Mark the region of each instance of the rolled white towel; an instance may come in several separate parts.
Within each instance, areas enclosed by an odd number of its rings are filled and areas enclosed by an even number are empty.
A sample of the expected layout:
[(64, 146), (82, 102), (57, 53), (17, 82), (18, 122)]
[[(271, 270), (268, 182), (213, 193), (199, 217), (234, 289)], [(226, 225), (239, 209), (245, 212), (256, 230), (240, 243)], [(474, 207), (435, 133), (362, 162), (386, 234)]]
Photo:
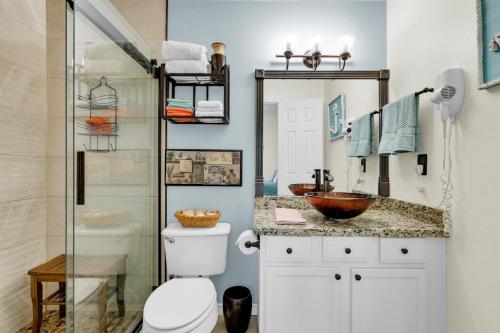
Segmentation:
[(184, 42), (170, 41), (164, 41), (162, 45), (162, 55), (165, 61), (178, 60), (207, 60), (207, 50), (205, 46), (191, 43)]
[(198, 101), (197, 106), (200, 108), (222, 108), (223, 104), (221, 101), (214, 100), (212, 101)]
[(204, 74), (208, 73), (208, 69), (207, 65), (208, 61), (204, 60), (174, 60), (165, 62), (165, 69), (167, 73), (204, 73)]

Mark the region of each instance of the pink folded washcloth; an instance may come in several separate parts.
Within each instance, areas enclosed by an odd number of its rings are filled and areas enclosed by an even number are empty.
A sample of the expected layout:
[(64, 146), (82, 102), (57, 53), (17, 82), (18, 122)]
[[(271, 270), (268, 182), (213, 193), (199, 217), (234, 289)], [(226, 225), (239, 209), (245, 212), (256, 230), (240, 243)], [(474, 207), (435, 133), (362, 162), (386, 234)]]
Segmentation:
[(306, 221), (300, 214), (296, 209), (281, 208), (277, 208), (275, 209), (276, 221), (277, 219), (277, 224), (286, 225), (305, 225)]

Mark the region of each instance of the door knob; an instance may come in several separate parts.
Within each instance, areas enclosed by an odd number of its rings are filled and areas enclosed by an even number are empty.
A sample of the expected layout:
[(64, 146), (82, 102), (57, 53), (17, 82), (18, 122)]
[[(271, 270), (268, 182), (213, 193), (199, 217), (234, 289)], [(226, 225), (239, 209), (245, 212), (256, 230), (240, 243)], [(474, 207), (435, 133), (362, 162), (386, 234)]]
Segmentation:
[(293, 248), (287, 248), (286, 250), (287, 254), (291, 254), (293, 252), (292, 249)]
[(356, 274), (355, 277), (356, 280), (359, 281), (361, 280), (361, 276), (358, 274)]
[(341, 280), (341, 275), (339, 274), (335, 274), (335, 279), (337, 280)]
[(345, 252), (346, 254), (350, 254), (351, 253), (351, 249), (349, 248), (345, 248)]

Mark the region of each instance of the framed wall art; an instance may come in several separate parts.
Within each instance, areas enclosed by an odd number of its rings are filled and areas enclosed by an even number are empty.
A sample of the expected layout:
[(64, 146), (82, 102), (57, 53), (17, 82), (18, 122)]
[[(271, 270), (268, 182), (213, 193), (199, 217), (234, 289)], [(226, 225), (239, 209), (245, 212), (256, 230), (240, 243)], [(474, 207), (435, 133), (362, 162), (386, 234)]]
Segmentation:
[(242, 186), (242, 150), (226, 150), (166, 149), (165, 179), (166, 185), (173, 186)]
[(476, 0), (477, 14), (478, 65), (479, 81), (479, 89), (486, 89), (494, 86), (500, 84), (500, 1), (496, 0)]
[(342, 137), (342, 128), (344, 127), (346, 115), (345, 108), (345, 97), (343, 93), (342, 93), (328, 104), (328, 109), (329, 131), (329, 139), (334, 140)]

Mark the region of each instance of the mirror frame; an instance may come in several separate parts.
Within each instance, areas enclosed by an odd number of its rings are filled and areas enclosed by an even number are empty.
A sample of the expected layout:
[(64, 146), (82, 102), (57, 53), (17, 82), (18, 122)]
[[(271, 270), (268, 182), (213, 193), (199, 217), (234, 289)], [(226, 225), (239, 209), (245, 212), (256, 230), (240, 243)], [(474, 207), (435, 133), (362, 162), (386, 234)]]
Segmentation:
[[(273, 70), (255, 69), (256, 91), (256, 162), (255, 185), (255, 197), (263, 196), (264, 190), (263, 165), (263, 120), (264, 98), (264, 80), (277, 79), (283, 80), (288, 79), (305, 79), (309, 80), (316, 79), (328, 80), (341, 79), (352, 79), (375, 80), (379, 81), (379, 107), (380, 109), (389, 102), (389, 87), (390, 71), (387, 69), (368, 71), (291, 71)], [(379, 170), (378, 195), (385, 197), (390, 197), (389, 162), (388, 156), (379, 156)], [(382, 111), (379, 114), (379, 142), (381, 137), (383, 116)]]

